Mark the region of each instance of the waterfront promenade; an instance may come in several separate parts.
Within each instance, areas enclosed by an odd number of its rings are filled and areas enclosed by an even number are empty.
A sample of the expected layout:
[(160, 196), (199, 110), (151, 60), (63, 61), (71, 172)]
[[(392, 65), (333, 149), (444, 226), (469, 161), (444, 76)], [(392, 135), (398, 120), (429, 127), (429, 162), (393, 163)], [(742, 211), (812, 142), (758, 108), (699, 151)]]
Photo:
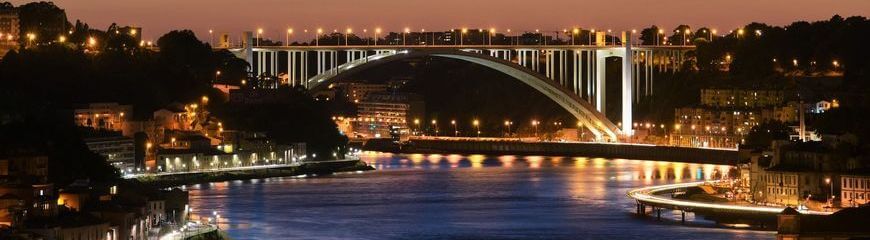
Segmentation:
[[(653, 186), (633, 189), (627, 192), (628, 197), (636, 201), (637, 214), (643, 215), (647, 214), (647, 207), (651, 207), (651, 214), (655, 214), (660, 220), (662, 209), (675, 210), (680, 211), (683, 223), (685, 220), (686, 212), (692, 212), (711, 217), (724, 216), (728, 216), (732, 218), (751, 218), (755, 217), (763, 219), (771, 219), (784, 210), (786, 206), (765, 206), (744, 204), (728, 203), (719, 203), (695, 201), (672, 198), (671, 194), (682, 191), (689, 188), (695, 188), (700, 187), (705, 184), (714, 184), (722, 181), (702, 181), (698, 182), (681, 183)], [(800, 210), (801, 213), (812, 215), (829, 215), (834, 212), (830, 212), (809, 210)]]

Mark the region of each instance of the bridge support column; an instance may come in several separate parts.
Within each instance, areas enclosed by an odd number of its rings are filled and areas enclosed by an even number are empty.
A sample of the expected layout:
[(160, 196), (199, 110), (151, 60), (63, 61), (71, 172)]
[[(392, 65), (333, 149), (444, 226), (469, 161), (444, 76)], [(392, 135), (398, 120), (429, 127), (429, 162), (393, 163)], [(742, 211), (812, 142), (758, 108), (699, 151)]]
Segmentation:
[(685, 210), (681, 210), (681, 223), (684, 224), (685, 224), (686, 220), (686, 214)]
[(662, 212), (661, 208), (659, 208), (655, 209), (655, 210), (657, 214), (657, 220), (661, 220), (661, 212)]
[(270, 51), (271, 59), (270, 69), (271, 71), (271, 76), (277, 76), (278, 74), (278, 56), (279, 52), (277, 51)]
[(347, 50), (346, 53), (346, 62), (352, 62), (361, 59), (365, 59), (367, 56), (367, 51), (363, 50)]
[(317, 50), (316, 55), (317, 69), (316, 74), (321, 74), (328, 70), (333, 70), (337, 65), (337, 51), (333, 50)]
[(631, 32), (625, 32), (625, 55), (623, 58), (623, 66), (622, 70), (623, 74), (622, 79), (622, 115), (621, 119), (622, 123), (622, 134), (629, 136), (633, 135), (632, 130), (632, 115), (633, 105), (632, 94), (633, 90), (632, 86), (633, 74), (632, 70), (634, 66), (632, 46), (632, 39)]
[(583, 94), (582, 77), (583, 73), (582, 68), (584, 65), (583, 58), (583, 54), (584, 54), (582, 50), (573, 50), (573, 61), (572, 72), (573, 84), (572, 82), (574, 93), (583, 98)]
[(287, 52), (288, 56), (288, 81), (291, 86), (301, 85), (307, 88), (308, 62), (307, 53), (309, 52), (302, 50), (291, 50)]
[(605, 113), (605, 103), (606, 95), (605, 88), (606, 83), (605, 79), (606, 65), (606, 59), (602, 54), (598, 53), (596, 57), (595, 70), (595, 85), (594, 96), (596, 109), (601, 113)]

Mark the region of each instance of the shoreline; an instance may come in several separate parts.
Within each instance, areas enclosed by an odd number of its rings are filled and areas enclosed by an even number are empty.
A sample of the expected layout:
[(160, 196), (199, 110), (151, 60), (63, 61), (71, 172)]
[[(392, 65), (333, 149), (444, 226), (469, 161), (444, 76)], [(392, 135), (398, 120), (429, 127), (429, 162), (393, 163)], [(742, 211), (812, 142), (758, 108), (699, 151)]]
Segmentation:
[(310, 162), (302, 164), (298, 166), (288, 166), (272, 168), (222, 171), (218, 172), (206, 172), (183, 174), (168, 175), (148, 176), (142, 176), (134, 179), (144, 184), (159, 188), (175, 187), (192, 184), (240, 180), (260, 179), (276, 177), (285, 177), (312, 174), (324, 175), (352, 171), (367, 171), (375, 169), (361, 160), (357, 160), (321, 162)]

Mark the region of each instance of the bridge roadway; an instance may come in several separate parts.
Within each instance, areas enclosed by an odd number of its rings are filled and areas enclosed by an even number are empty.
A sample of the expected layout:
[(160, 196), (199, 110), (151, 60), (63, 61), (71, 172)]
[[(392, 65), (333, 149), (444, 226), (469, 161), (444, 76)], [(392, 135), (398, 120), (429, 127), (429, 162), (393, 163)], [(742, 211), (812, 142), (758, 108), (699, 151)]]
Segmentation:
[[(627, 196), (637, 201), (637, 213), (640, 215), (645, 215), (647, 206), (652, 207), (652, 213), (657, 215), (660, 220), (662, 209), (679, 210), (682, 217), (681, 221), (685, 223), (686, 212), (692, 212), (699, 213), (703, 215), (724, 215), (750, 217), (754, 216), (764, 218), (771, 218), (783, 211), (785, 207), (762, 206), (756, 205), (741, 205), (713, 203), (676, 199), (666, 196), (666, 194), (672, 193), (689, 188), (699, 187), (704, 184), (713, 183), (719, 183), (723, 181), (711, 181), (707, 182), (696, 182), (660, 185), (634, 189), (627, 192)], [(834, 212), (807, 210), (798, 211), (803, 214), (816, 215), (829, 215)]]
[[(551, 49), (562, 50), (591, 50), (620, 49), (626, 47), (622, 45), (313, 45), (281, 45), (277, 46), (251, 46), (255, 51), (266, 50), (308, 50), (312, 51), (319, 50), (376, 50), (399, 49), (478, 49), (509, 49), (513, 50), (522, 49), (530, 49), (547, 50)], [(663, 45), (632, 45), (633, 49), (679, 50), (690, 50), (695, 49), (695, 46)], [(243, 48), (237, 47), (223, 48), (215, 46), (214, 50), (219, 50), (223, 49), (230, 50), (242, 50)]]

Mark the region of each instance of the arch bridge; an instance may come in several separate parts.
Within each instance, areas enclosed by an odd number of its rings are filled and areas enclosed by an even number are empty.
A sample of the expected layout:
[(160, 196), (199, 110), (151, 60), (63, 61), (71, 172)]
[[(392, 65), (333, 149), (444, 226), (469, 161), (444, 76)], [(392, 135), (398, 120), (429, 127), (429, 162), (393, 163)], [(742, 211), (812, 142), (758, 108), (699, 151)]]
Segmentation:
[[(576, 117), (581, 124), (596, 136), (596, 140), (615, 142), (632, 135), (632, 106), (642, 98), (652, 96), (655, 73), (678, 71), (687, 59), (686, 53), (694, 48), (690, 46), (651, 46), (630, 44), (631, 36), (627, 34), (629, 40), (623, 45), (375, 45), (353, 46), (253, 46), (250, 34), (242, 48), (227, 49), (249, 63), (256, 74), (272, 76), (285, 75), (287, 85), (300, 86), (317, 91), (348, 75), (385, 63), (410, 58), (431, 56), (455, 59), (478, 64), (502, 72), (542, 93)], [(606, 91), (605, 70), (606, 58), (615, 57), (622, 59), (620, 93), (622, 107), (620, 124), (615, 124), (605, 117)]]

